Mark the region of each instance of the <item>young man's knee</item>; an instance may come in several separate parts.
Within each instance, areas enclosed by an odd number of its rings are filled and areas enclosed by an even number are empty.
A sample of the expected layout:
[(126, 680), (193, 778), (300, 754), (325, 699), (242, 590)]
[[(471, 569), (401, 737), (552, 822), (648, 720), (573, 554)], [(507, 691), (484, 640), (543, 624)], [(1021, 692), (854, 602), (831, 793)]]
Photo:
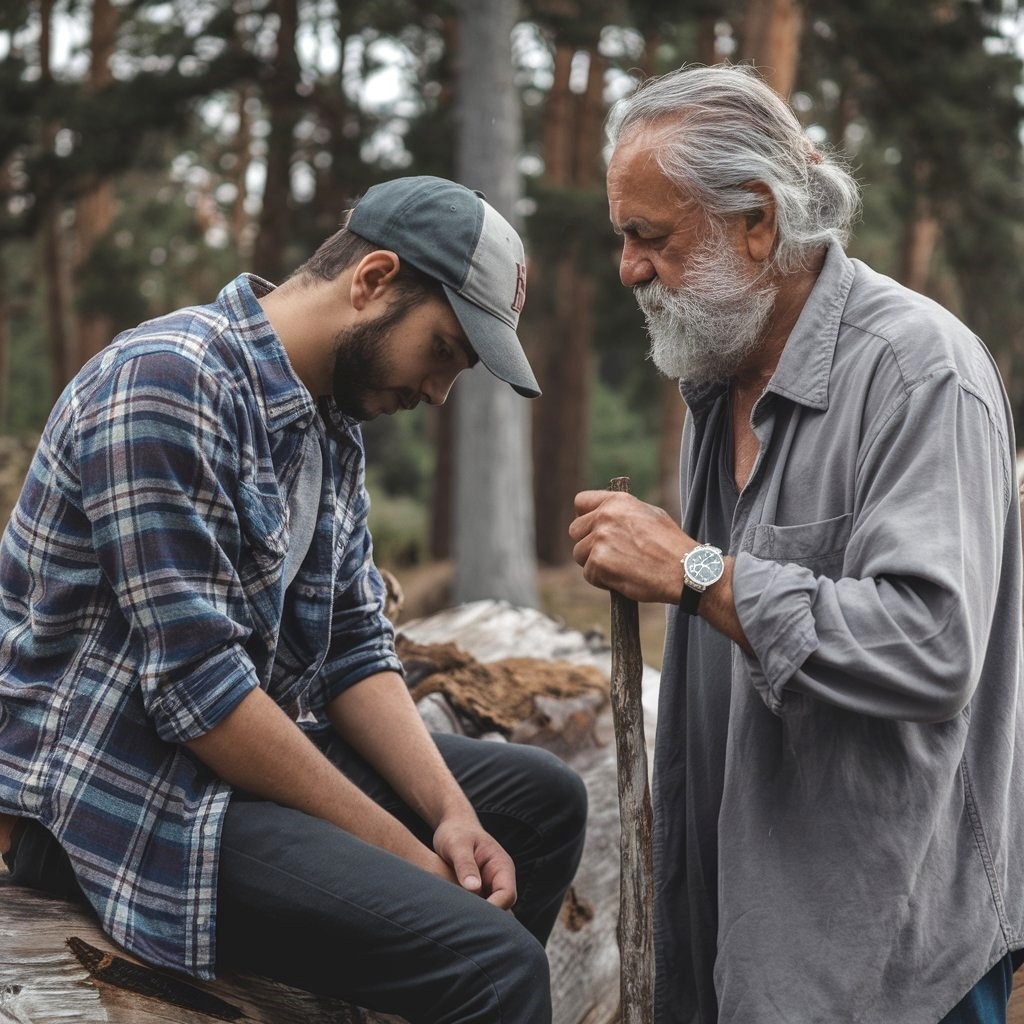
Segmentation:
[(538, 766), (538, 774), (535, 784), (538, 795), (538, 806), (548, 818), (552, 834), (567, 840), (576, 835), (581, 843), (587, 825), (588, 799), (586, 787), (578, 774), (553, 754), (546, 751), (537, 751), (545, 756)]
[(498, 1015), (486, 1019), (500, 1022), (531, 1024), (546, 1024), (551, 1018), (550, 971), (548, 958), (542, 945), (528, 932), (510, 919), (509, 923), (514, 926), (507, 929), (497, 952), (500, 965), (497, 983), (493, 994)]

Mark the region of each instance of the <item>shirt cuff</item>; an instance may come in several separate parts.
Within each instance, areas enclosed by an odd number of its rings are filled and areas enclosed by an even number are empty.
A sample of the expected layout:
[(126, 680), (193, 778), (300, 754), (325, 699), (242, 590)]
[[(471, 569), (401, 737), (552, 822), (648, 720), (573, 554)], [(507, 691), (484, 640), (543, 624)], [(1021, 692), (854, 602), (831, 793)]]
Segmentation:
[(810, 654), (819, 646), (811, 605), (817, 586), (815, 576), (810, 570), (797, 565), (760, 559), (746, 552), (741, 552), (735, 557), (732, 584), (736, 614), (754, 654), (743, 653), (753, 684), (769, 709), (776, 714), (782, 713), (784, 687)]
[(363, 652), (346, 652), (346, 656), (333, 664), (328, 663), (324, 666), (326, 699), (329, 703), (346, 690), (368, 677), (383, 672), (394, 672), (404, 677), (404, 668), (392, 649), (388, 650), (375, 645), (375, 650)]
[(149, 707), (149, 713), (162, 740), (183, 744), (207, 733), (223, 720), (258, 684), (254, 668), (250, 660), (239, 647), (230, 646), (202, 664), (202, 668), (174, 684), (158, 690)]

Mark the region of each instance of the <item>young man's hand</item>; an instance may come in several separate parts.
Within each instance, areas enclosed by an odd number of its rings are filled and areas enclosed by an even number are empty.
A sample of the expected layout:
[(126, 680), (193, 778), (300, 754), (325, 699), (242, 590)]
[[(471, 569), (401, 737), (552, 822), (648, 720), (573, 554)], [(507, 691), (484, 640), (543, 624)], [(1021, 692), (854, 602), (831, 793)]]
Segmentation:
[(434, 833), (434, 848), (439, 857), (450, 866), (462, 888), (480, 895), (501, 909), (508, 910), (515, 904), (517, 898), (515, 872), (512, 860), (499, 843), (484, 830), (474, 815), (461, 815), (444, 818)]

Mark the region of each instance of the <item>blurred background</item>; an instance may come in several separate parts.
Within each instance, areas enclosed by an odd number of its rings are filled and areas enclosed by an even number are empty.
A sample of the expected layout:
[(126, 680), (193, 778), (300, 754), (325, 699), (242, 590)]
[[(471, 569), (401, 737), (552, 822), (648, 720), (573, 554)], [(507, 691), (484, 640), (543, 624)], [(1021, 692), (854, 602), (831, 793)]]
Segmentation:
[[(1024, 212), (1022, 15), (1010, 0), (646, 0), (466, 0), (2, 0), (0, 21), (0, 520), (5, 519), (53, 400), (81, 365), (121, 330), (182, 305), (207, 302), (242, 270), (280, 281), (333, 231), (349, 202), (377, 180), (419, 172), (454, 177), (482, 190), (523, 230), (529, 253), (528, 300), (520, 330), (545, 394), (538, 402), (500, 405), (486, 394), (472, 419), (455, 407), (472, 399), (461, 380), (444, 410), (425, 408), (366, 425), (377, 559), (404, 583), (409, 615), (467, 598), (495, 597), (541, 606), (577, 626), (605, 625), (607, 600), (581, 582), (566, 532), (575, 492), (627, 473), (635, 493), (678, 513), (678, 447), (683, 411), (677, 390), (647, 363), (645, 334), (632, 295), (617, 282), (618, 242), (607, 221), (603, 122), (610, 105), (643, 78), (689, 62), (752, 61), (793, 105), (815, 143), (840, 152), (864, 186), (864, 213), (850, 252), (952, 309), (984, 338), (997, 359), (1016, 411), (1024, 414)], [(650, 609), (645, 654), (657, 665), (661, 611)], [(488, 475), (506, 462), (518, 468), (512, 481)]]

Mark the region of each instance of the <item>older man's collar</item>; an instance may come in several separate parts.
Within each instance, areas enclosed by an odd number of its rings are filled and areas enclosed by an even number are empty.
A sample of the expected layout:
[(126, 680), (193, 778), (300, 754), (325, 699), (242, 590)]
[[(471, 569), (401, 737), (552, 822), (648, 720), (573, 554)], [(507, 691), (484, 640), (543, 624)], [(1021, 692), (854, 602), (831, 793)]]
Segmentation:
[(789, 337), (767, 389), (800, 404), (823, 411), (828, 407), (830, 374), (842, 317), (854, 276), (854, 265), (837, 242), (831, 242), (828, 248), (822, 269)]

